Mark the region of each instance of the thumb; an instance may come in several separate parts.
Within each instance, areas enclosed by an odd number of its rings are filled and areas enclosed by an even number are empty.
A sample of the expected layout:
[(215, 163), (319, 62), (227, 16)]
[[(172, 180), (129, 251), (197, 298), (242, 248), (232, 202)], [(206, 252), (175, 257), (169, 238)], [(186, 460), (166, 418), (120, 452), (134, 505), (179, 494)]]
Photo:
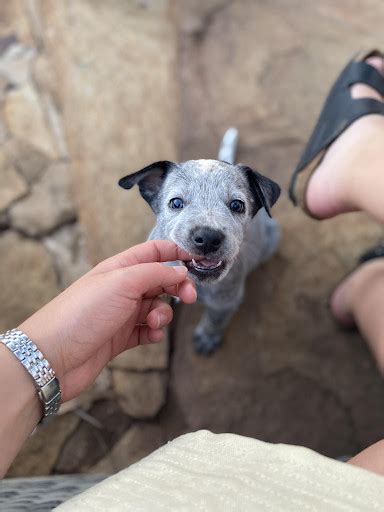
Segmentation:
[(185, 266), (167, 266), (160, 263), (143, 263), (124, 269), (125, 282), (130, 296), (136, 299), (143, 296), (150, 291), (157, 288), (163, 289), (180, 284), (186, 279), (188, 270)]

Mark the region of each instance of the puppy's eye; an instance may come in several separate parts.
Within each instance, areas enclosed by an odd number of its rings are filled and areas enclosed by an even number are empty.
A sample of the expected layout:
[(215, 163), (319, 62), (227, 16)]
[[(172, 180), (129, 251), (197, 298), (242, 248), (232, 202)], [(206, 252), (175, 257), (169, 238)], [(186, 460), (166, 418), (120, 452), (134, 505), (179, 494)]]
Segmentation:
[(184, 205), (184, 203), (182, 199), (180, 198), (174, 198), (170, 200), (169, 203), (170, 208), (175, 209), (182, 209)]
[(243, 201), (239, 200), (233, 200), (230, 204), (230, 209), (234, 212), (239, 213), (243, 213), (245, 210), (245, 205)]

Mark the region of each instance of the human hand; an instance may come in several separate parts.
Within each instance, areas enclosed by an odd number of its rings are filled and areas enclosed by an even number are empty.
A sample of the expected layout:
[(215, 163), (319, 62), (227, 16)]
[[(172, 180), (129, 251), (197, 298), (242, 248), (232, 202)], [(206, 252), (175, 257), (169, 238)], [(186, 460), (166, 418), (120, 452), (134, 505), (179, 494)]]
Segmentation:
[(108, 362), (117, 355), (125, 350), (138, 345), (162, 341), (164, 335), (162, 328), (171, 322), (173, 315), (171, 306), (158, 297), (164, 293), (177, 296), (185, 303), (192, 303), (196, 301), (195, 285), (187, 276), (187, 269), (183, 266), (167, 266), (158, 262), (192, 259), (190, 255), (177, 247), (175, 243), (168, 241), (150, 241), (131, 248), (100, 263), (18, 327), (32, 339), (53, 367), (60, 382), (63, 402), (73, 398), (90, 385)]

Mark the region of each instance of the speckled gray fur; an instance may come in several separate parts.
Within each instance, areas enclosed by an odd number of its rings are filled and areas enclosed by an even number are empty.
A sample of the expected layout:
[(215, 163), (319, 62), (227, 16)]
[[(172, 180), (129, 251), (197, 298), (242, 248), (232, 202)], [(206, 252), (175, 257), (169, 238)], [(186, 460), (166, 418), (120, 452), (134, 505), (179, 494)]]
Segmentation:
[[(195, 331), (194, 342), (197, 351), (206, 354), (213, 352), (222, 340), (225, 329), (233, 314), (237, 310), (243, 299), (246, 275), (256, 266), (270, 257), (277, 248), (279, 240), (279, 228), (277, 222), (268, 216), (265, 208), (261, 206), (247, 174), (252, 173), (251, 178), (262, 184), (263, 201), (267, 208), (272, 206), (279, 194), (279, 187), (269, 180), (247, 168), (215, 160), (193, 160), (182, 163), (159, 162), (139, 172), (121, 179), (120, 184), (126, 189), (138, 184), (143, 197), (148, 201), (156, 215), (156, 224), (148, 239), (169, 239), (191, 254), (197, 254), (190, 234), (194, 228), (205, 226), (219, 230), (225, 234), (225, 238), (214, 257), (225, 261), (225, 268), (217, 278), (201, 280), (198, 276), (191, 274), (197, 285), (198, 299), (206, 308), (202, 318)], [(245, 202), (245, 213), (232, 212), (228, 204), (235, 199)], [(184, 207), (180, 210), (171, 209), (169, 205), (170, 200), (175, 197), (184, 199)]]

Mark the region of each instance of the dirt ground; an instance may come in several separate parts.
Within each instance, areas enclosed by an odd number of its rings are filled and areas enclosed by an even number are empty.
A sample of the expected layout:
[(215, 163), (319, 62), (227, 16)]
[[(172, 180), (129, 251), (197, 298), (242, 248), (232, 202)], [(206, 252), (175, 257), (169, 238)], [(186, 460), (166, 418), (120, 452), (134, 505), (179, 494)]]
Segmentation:
[[(214, 157), (219, 139), (227, 126), (236, 125), (240, 132), (239, 160), (264, 172), (281, 184), (284, 193), (274, 212), (282, 227), (282, 242), (278, 252), (272, 260), (249, 276), (245, 301), (231, 324), (223, 348), (211, 358), (205, 359), (193, 353), (191, 343), (192, 331), (201, 311), (199, 307), (181, 307), (177, 318), (171, 370), (170, 399), (163, 417), (172, 407), (178, 414), (181, 429), (189, 430), (207, 428), (216, 432), (232, 432), (269, 441), (304, 445), (333, 457), (353, 453), (382, 437), (384, 422), (383, 398), (384, 386), (365, 344), (356, 331), (345, 332), (333, 322), (327, 307), (328, 296), (338, 281), (352, 267), (359, 254), (382, 236), (382, 228), (360, 213), (321, 223), (311, 220), (289, 203), (286, 192), (289, 178), (313, 124), (325, 93), (340, 68), (356, 49), (380, 44), (379, 34), (371, 31), (372, 10), (361, 15), (357, 2), (344, 3), (337, 7), (331, 2), (272, 1), (207, 2), (183, 2), (179, 10), (182, 96), (180, 159)], [(383, 14), (379, 2), (369, 2), (373, 10)]]

